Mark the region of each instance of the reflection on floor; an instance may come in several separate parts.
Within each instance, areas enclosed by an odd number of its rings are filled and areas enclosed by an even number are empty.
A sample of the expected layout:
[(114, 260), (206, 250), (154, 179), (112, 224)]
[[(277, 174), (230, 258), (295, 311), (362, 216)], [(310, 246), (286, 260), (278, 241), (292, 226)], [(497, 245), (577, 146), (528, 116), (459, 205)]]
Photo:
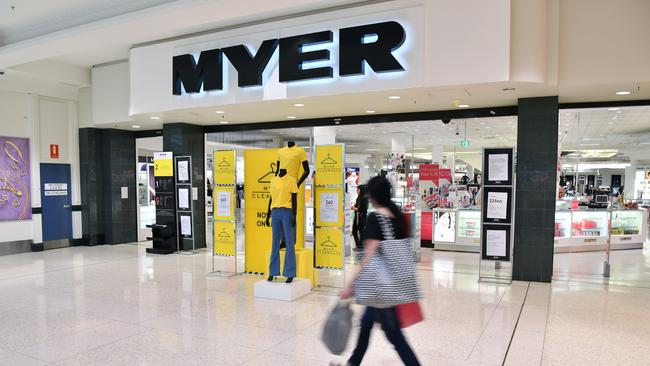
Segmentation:
[[(332, 359), (319, 340), (323, 320), (336, 299), (334, 290), (320, 290), (294, 303), (283, 303), (252, 298), (252, 289), (259, 276), (243, 275), (231, 279), (205, 276), (213, 268), (210, 254), (156, 256), (146, 254), (142, 245), (119, 245), (115, 246), (79, 247), (0, 257), (0, 365), (326, 365)], [(502, 365), (561, 365), (647, 365), (650, 348), (650, 257), (647, 251), (616, 252), (612, 257), (612, 276), (618, 285), (604, 285), (598, 276), (603, 254), (565, 254), (556, 256), (556, 280), (553, 285), (518, 282), (508, 285), (478, 284), (478, 257), (474, 254), (435, 252), (423, 249), (421, 273), (426, 321), (406, 330), (408, 337), (424, 365)], [(365, 365), (401, 365), (393, 349), (377, 329)], [(331, 274), (333, 282), (343, 280)]]

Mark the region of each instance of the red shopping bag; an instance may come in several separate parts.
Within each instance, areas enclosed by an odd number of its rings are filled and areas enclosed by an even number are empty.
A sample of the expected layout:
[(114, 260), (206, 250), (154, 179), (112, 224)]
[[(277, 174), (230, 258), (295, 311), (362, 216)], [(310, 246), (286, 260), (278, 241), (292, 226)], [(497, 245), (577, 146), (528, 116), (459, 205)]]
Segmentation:
[(420, 322), (424, 320), (424, 317), (419, 302), (413, 302), (411, 303), (397, 305), (396, 309), (397, 315), (401, 328), (405, 328), (409, 326)]

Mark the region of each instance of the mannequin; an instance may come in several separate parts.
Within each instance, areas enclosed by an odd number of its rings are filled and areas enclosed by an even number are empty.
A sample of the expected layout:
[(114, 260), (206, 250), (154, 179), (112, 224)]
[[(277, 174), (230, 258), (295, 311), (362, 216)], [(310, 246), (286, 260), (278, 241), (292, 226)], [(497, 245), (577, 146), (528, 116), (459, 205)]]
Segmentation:
[[(286, 169), (288, 175), (293, 177), (297, 182), (297, 187), (299, 188), (309, 175), (310, 171), (307, 156), (304, 150), (296, 145), (295, 141), (288, 141), (286, 147), (279, 149), (278, 153), (276, 175), (277, 176), (282, 168)], [(285, 248), (286, 246), (284, 239), (281, 240), (280, 248)], [(301, 166), (303, 171), (302, 175), (299, 175)], [(294, 239), (296, 238), (296, 234), (294, 231)], [(281, 235), (282, 238), (285, 236)]]
[[(310, 172), (309, 165), (306, 154), (302, 148), (296, 146), (295, 141), (287, 141), (287, 147), (282, 148), (278, 153), (278, 157), (277, 164), (278, 168), (283, 168), (287, 169), (288, 174), (294, 177), (297, 181), (297, 185), (299, 188), (309, 175)], [(303, 172), (299, 177), (299, 167), (301, 163)], [(277, 176), (280, 169), (276, 170), (276, 176)]]
[(284, 266), (283, 276), (287, 278), (286, 283), (291, 283), (296, 274), (295, 239), (296, 216), (297, 210), (297, 196), (298, 190), (297, 183), (294, 177), (288, 175), (287, 169), (282, 168), (278, 170), (278, 175), (272, 178), (270, 192), (271, 192), (267, 211), (266, 221), (266, 225), (272, 227), (272, 248), (270, 262), (268, 282), (274, 281), (275, 277), (280, 275), (280, 241), (283, 236), (286, 245), (285, 262)]

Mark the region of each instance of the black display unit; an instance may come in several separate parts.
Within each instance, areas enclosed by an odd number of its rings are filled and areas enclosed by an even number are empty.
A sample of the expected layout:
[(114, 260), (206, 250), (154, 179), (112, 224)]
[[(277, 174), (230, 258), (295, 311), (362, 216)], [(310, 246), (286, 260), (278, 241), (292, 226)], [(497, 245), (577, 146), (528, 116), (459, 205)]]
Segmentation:
[(156, 224), (146, 226), (152, 228), (152, 237), (146, 238), (153, 241), (153, 247), (145, 249), (148, 253), (161, 254), (170, 254), (176, 251), (176, 222), (175, 205), (176, 203), (174, 177), (172, 176), (155, 177), (155, 186), (156, 192), (155, 196), (156, 218)]

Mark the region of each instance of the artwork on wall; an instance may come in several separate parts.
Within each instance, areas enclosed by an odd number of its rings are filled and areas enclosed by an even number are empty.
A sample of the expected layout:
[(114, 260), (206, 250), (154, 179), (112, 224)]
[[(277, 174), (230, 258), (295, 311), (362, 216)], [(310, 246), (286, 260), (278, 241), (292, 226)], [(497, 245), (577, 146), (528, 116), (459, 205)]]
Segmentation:
[(14, 221), (31, 219), (30, 163), (29, 138), (4, 137), (0, 135), (0, 221)]

